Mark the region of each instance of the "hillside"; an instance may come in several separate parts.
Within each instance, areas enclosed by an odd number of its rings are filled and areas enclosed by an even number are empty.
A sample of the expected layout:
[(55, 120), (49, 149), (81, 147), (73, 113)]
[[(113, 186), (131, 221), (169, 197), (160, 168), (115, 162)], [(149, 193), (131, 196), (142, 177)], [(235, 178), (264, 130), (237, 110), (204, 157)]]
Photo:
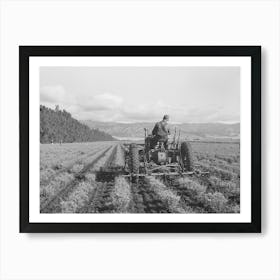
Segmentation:
[[(178, 132), (180, 128), (182, 137), (187, 137), (191, 139), (221, 138), (228, 139), (239, 139), (240, 135), (240, 124), (238, 123), (233, 124), (215, 123), (185, 123), (181, 124), (170, 124), (171, 133), (173, 134), (176, 126)], [(128, 139), (133, 138), (144, 138), (144, 128), (146, 128), (151, 132), (155, 123), (134, 123), (96, 122), (89, 120), (81, 121), (92, 128), (97, 128), (116, 137), (120, 139), (124, 138)]]
[(102, 141), (106, 141), (115, 140), (112, 136), (98, 129), (93, 129), (73, 118), (72, 118), (71, 114), (64, 110), (59, 110), (58, 106), (55, 111), (44, 106), (40, 105), (40, 143), (63, 142), (71, 143), (74, 142), (83, 142)]

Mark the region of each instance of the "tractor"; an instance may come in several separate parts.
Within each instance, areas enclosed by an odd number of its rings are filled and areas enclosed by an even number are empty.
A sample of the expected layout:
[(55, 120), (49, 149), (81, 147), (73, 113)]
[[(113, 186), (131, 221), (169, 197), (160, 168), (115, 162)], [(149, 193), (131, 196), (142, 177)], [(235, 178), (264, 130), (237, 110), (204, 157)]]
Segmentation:
[(138, 179), (148, 176), (160, 177), (164, 179), (172, 177), (181, 177), (189, 175), (190, 176), (195, 174), (205, 176), (207, 172), (204, 174), (194, 169), (191, 146), (189, 142), (186, 141), (180, 142), (180, 130), (177, 137), (176, 129), (172, 140), (166, 143), (158, 141), (156, 137), (148, 133), (148, 129), (144, 129), (145, 133), (144, 144), (131, 143), (129, 144), (123, 144), (125, 160), (125, 166), (121, 167), (110, 167), (100, 169), (96, 177), (97, 181), (112, 181), (117, 176), (122, 176), (127, 178), (132, 182), (138, 181)]
[(128, 168), (130, 173), (133, 177), (150, 175), (155, 176), (175, 176), (193, 173), (193, 163), (191, 147), (187, 141), (180, 142), (180, 131), (177, 140), (176, 137), (176, 130), (172, 141), (165, 143), (157, 140), (156, 136), (147, 134), (149, 130), (145, 129), (145, 138), (144, 145), (130, 144), (127, 150), (126, 157), (128, 164)]

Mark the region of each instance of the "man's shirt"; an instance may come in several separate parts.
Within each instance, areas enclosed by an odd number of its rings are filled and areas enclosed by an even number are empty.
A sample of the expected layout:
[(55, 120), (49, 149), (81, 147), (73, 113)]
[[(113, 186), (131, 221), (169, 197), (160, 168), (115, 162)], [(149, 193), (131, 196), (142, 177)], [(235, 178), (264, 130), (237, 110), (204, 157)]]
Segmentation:
[(162, 121), (156, 123), (154, 128), (152, 132), (153, 135), (156, 135), (162, 137), (168, 137), (169, 131), (168, 126), (167, 128), (167, 124), (166, 124)]

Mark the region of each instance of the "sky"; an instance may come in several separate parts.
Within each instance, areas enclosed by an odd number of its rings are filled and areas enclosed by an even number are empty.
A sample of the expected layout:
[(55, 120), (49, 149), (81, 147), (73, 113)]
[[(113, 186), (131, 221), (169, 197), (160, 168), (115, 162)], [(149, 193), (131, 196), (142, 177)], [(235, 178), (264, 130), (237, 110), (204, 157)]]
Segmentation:
[(198, 123), (217, 122), (234, 123), (240, 121), (240, 67), (234, 67), (40, 67), (40, 103), (53, 109), (56, 105), (72, 114), (74, 118), (81, 120), (89, 120), (107, 122), (151, 122), (158, 121), (166, 114), (170, 115), (170, 122), (177, 123)]

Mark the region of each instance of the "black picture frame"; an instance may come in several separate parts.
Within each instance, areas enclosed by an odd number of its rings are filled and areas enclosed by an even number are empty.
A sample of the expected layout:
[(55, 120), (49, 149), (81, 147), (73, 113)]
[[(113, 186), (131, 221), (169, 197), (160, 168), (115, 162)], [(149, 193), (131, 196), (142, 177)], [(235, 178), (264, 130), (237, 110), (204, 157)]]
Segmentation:
[[(19, 96), (20, 104), (19, 108), (20, 126), (20, 232), (23, 233), (91, 233), (204, 233), (261, 233), (261, 46), (19, 46)], [(251, 183), (251, 223), (31, 223), (29, 220), (29, 58), (33, 56), (247, 56), (251, 57)]]

